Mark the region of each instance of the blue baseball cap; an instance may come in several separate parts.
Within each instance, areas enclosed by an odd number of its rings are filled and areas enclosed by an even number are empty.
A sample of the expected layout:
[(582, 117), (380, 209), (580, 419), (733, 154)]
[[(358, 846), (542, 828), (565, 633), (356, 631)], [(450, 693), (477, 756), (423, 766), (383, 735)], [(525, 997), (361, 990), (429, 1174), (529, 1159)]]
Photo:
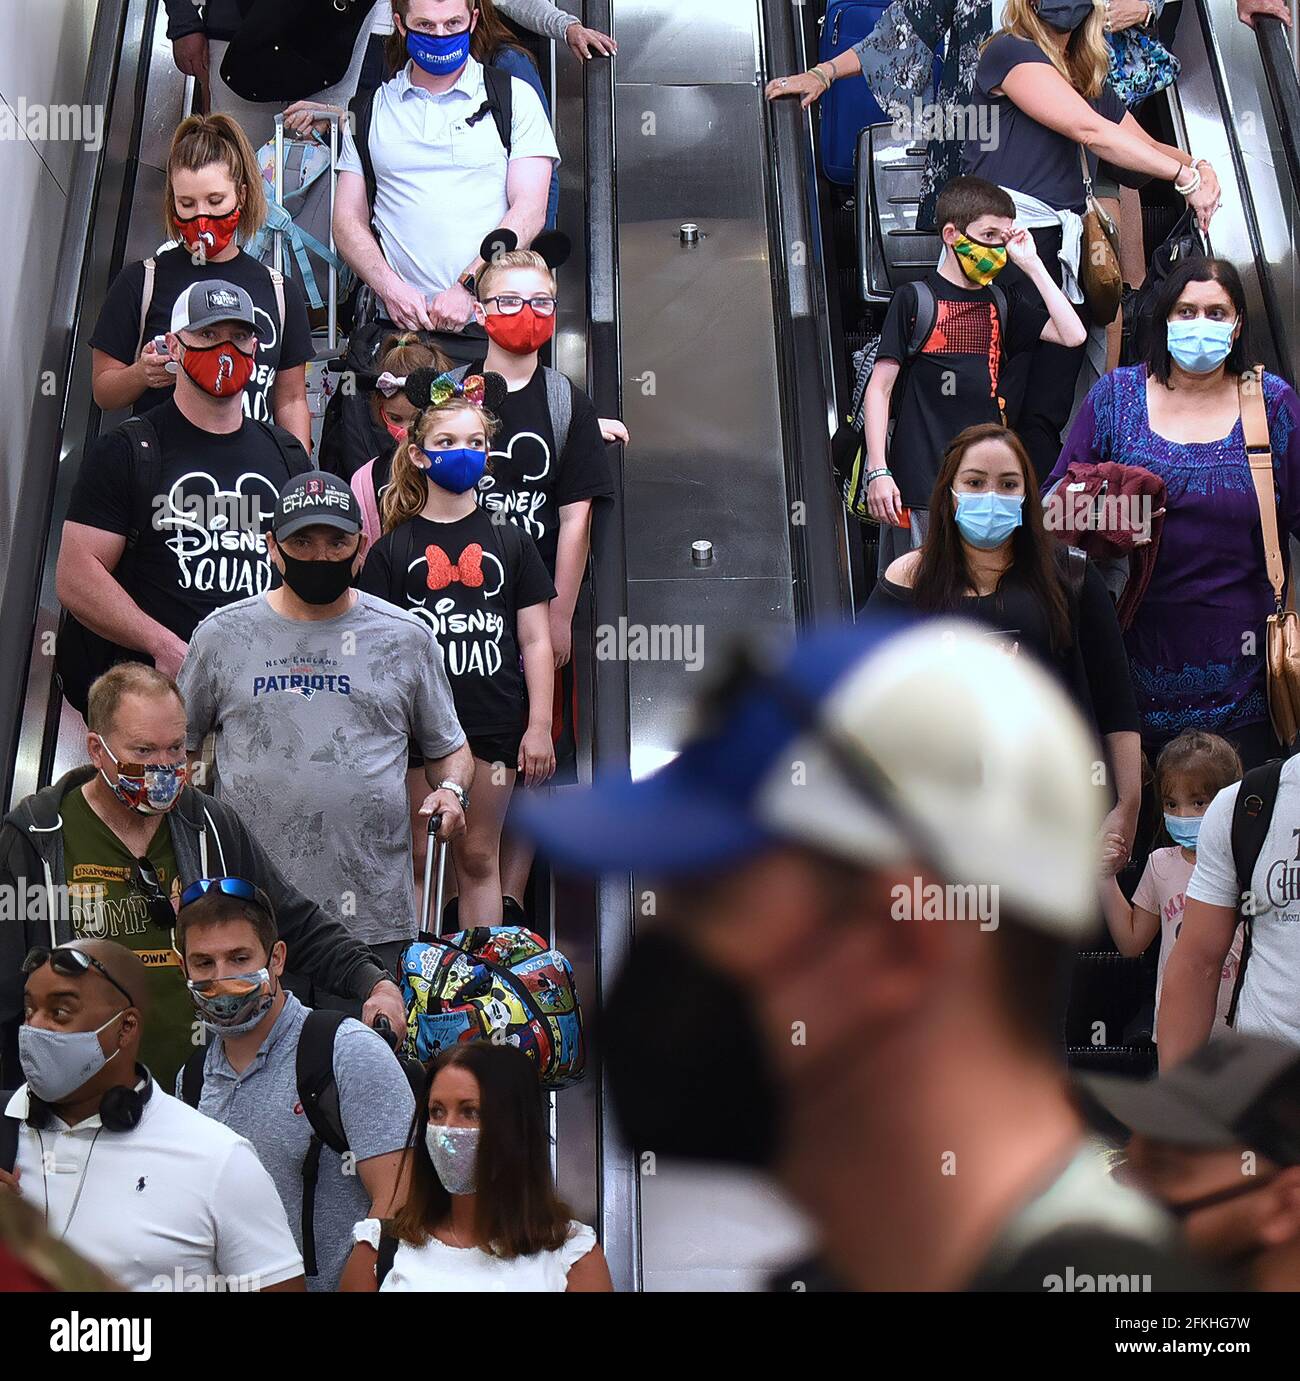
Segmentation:
[(514, 825), (560, 868), (581, 873), (632, 872), (663, 880), (725, 870), (783, 844), (798, 843), (868, 867), (915, 860), (946, 881), (996, 886), (1015, 913), (1061, 935), (1084, 935), (1096, 921), (1095, 838), (1105, 807), (1097, 782), (1098, 744), (1057, 682), (1028, 657), (1008, 655), (993, 636), (964, 620), (927, 620), (904, 623), (871, 619), (800, 641), (770, 665), (742, 654), (730, 675), (704, 695), (697, 726), (673, 761), (642, 781), (607, 776), (588, 789), (519, 800)]

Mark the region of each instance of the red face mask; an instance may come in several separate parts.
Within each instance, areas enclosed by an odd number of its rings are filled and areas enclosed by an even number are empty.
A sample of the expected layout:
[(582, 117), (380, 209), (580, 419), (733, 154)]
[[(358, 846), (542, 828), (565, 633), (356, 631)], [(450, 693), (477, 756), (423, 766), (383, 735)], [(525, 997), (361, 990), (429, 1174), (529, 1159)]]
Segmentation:
[(509, 353), (523, 355), (532, 354), (553, 337), (556, 318), (539, 316), (530, 304), (525, 303), (518, 314), (508, 315), (493, 313), (486, 316), (485, 330), (491, 340)]
[(209, 259), (223, 252), (233, 240), (240, 217), (240, 209), (237, 205), (234, 210), (222, 216), (217, 217), (201, 214), (183, 220), (177, 219), (177, 225), (182, 239), (192, 253), (201, 253), (204, 259)]
[(407, 427), (393, 421), (385, 411), (381, 409), (379, 414), (386, 429), (395, 442), (404, 441), (407, 437)]
[(242, 392), (254, 372), (256, 348), (247, 355), (230, 342), (222, 342), (208, 347), (196, 347), (185, 345), (181, 365), (188, 377), (205, 392), (216, 398), (227, 398)]

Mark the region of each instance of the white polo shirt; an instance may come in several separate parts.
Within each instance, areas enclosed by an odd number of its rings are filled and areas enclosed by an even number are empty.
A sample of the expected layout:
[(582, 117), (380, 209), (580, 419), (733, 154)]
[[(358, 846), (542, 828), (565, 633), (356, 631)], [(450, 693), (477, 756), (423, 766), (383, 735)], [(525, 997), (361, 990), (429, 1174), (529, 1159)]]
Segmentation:
[[(431, 298), (451, 287), (478, 254), (483, 238), (500, 225), (509, 207), (506, 189), (508, 159), (490, 112), (471, 126), (465, 122), (480, 110), (487, 96), (481, 64), (471, 58), (451, 89), (436, 95), (411, 82), (410, 63), (375, 93), (369, 140), (377, 187), (374, 221), (386, 261), (404, 281)], [(512, 160), (535, 157), (561, 161), (554, 136), (538, 96), (526, 82), (512, 76)], [(351, 131), (347, 129), (338, 171), (364, 175)]]
[[(97, 1114), (71, 1128), (58, 1119), (39, 1132), (24, 1123), (20, 1130), (17, 1160), (20, 1195), (46, 1216), (49, 1230), (128, 1289), (174, 1291), (259, 1290), (303, 1274), (303, 1264), (273, 1182), (248, 1141), (164, 1092), (155, 1082), (140, 1123), (130, 1133), (105, 1130)], [(15, 1092), (5, 1109), (7, 1116), (26, 1119), (29, 1093), (25, 1084)]]

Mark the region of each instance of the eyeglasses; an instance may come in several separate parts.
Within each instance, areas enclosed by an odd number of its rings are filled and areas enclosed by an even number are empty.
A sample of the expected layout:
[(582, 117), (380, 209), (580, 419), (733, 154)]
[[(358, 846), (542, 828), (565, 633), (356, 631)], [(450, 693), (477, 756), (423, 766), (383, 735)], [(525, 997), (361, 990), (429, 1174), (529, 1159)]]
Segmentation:
[(275, 920), (275, 912), (268, 896), (261, 888), (243, 879), (230, 877), (200, 879), (189, 885), (181, 894), (180, 903), (182, 909), (213, 892), (251, 902), (264, 910), (271, 919)]
[(130, 884), (144, 897), (151, 922), (167, 930), (173, 925), (175, 916), (171, 903), (164, 890), (155, 868), (146, 857), (138, 857)]
[(513, 294), (504, 294), (483, 299), (484, 305), (495, 302), (500, 314), (510, 316), (520, 313), (525, 303), (529, 304), (539, 316), (552, 316), (556, 310), (557, 298), (551, 295), (539, 295), (529, 299)]
[(104, 965), (92, 956), (78, 949), (62, 947), (51, 949), (47, 947), (34, 947), (26, 956), (21, 969), (24, 978), (48, 963), (55, 973), (65, 977), (84, 977), (92, 968), (100, 974), (127, 999), (129, 1006), (137, 1005), (130, 993), (112, 976)]

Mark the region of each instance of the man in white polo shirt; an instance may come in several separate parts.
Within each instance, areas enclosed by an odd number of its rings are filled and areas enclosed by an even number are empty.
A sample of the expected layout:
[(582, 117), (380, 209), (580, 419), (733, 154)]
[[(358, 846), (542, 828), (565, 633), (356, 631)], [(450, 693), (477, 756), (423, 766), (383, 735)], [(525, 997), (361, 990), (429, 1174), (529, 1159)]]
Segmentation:
[(0, 1192), (14, 1190), (43, 1214), (50, 1231), (129, 1289), (140, 1291), (304, 1290), (303, 1264), (274, 1185), (248, 1141), (165, 1093), (137, 1061), (148, 990), (145, 966), (134, 952), (107, 940), (84, 940), (56, 948), (32, 950), (25, 963), (25, 1022), (20, 1031), (20, 1057), (27, 1080), (6, 1102), (2, 1115), (18, 1138), (13, 1171), (0, 1168)]
[(537, 94), (522, 79), (508, 78), (510, 120), (505, 129), (501, 101), (493, 99), (493, 87), (505, 80), (503, 73), (490, 80), (470, 53), (470, 38), (480, 19), (478, 0), (393, 0), (397, 31), (404, 39), (410, 59), (395, 78), (379, 87), (366, 109), (356, 111), (357, 137), (346, 135), (340, 161), (333, 231), (343, 257), (383, 303), (388, 317), (396, 326), (445, 333), (453, 337), (451, 354), (463, 354), (466, 361), (481, 359), (487, 345), (472, 331), (477, 354), (467, 340), (456, 352), (454, 339), (473, 321), (472, 283), (483, 264), (479, 251), (484, 237), (499, 226), (514, 230), (521, 247), (528, 246), (543, 227), (553, 169), (560, 155)]

